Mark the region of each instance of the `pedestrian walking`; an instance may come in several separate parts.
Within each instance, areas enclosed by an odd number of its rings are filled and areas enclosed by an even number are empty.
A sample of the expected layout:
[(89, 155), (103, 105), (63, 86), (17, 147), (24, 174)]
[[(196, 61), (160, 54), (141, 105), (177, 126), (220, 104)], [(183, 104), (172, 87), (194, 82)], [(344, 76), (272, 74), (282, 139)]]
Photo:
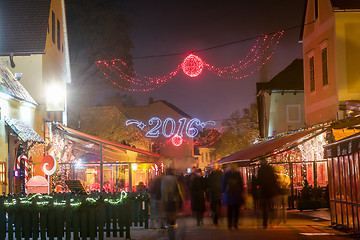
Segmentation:
[(191, 209), (196, 218), (197, 222), (197, 226), (203, 225), (203, 216), (206, 209), (205, 202), (205, 198), (206, 184), (205, 179), (203, 176), (201, 169), (196, 169), (195, 172), (190, 181), (190, 193), (191, 205)]
[(290, 185), (290, 179), (285, 170), (282, 166), (278, 165), (274, 167), (274, 169), (279, 187), (279, 193), (277, 197), (278, 220), (281, 224), (281, 222), (286, 223), (287, 218), (288, 198), (290, 191), (289, 187)]
[(158, 176), (152, 180), (150, 184), (149, 190), (150, 198), (150, 229), (163, 228), (164, 228), (164, 220), (163, 211), (161, 189), (161, 181), (162, 181), (160, 176)]
[(221, 180), (223, 173), (221, 169), (219, 168), (218, 164), (214, 163), (214, 168), (211, 172), (208, 177), (207, 184), (208, 194), (210, 202), (210, 212), (213, 222), (213, 224), (217, 226), (218, 224), (218, 220), (220, 216), (221, 204), (222, 199), (221, 184)]
[(258, 175), (257, 180), (259, 188), (260, 203), (262, 211), (263, 227), (265, 230), (272, 221), (274, 217), (274, 201), (276, 197), (279, 193), (279, 188), (276, 176), (273, 167), (268, 164), (265, 160), (263, 160), (260, 167), (258, 171)]
[(230, 169), (223, 174), (221, 182), (221, 187), (223, 194), (223, 202), (227, 207), (227, 215), (228, 229), (232, 229), (232, 226), (236, 231), (238, 228), (238, 223), (240, 208), (244, 203), (244, 198), (243, 194), (244, 190), (243, 181), (240, 173), (237, 168), (237, 164), (233, 162), (230, 166)]
[(161, 195), (165, 218), (167, 226), (174, 226), (176, 223), (176, 216), (177, 204), (181, 197), (180, 193), (179, 192), (179, 185), (177, 179), (175, 175), (175, 170), (169, 167), (166, 171), (166, 175), (162, 177), (161, 184)]

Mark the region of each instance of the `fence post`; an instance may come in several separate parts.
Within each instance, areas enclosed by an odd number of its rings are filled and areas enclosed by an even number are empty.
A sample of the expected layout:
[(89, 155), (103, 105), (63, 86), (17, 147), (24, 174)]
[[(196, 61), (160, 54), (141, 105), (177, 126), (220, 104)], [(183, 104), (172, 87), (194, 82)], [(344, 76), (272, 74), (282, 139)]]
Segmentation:
[(98, 228), (99, 240), (103, 240), (104, 238), (104, 201), (102, 195), (100, 195), (98, 209)]
[[(80, 235), (82, 238), (82, 239), (86, 240), (88, 234), (87, 227), (88, 223), (87, 225), (88, 220), (87, 217), (87, 213), (88, 209), (86, 209), (83, 207), (82, 207), (80, 215), (81, 219), (80, 226)], [(85, 197), (84, 197), (81, 198), (82, 204), (86, 205), (86, 201)]]
[(145, 201), (144, 199), (145, 210), (144, 208), (145, 220), (145, 228), (148, 229), (149, 227), (149, 207), (150, 201), (151, 200), (147, 199)]
[(73, 231), (74, 239), (79, 239), (79, 210), (77, 209), (74, 211), (72, 211), (73, 215)]
[(131, 204), (132, 206), (132, 203), (131, 198), (126, 198), (124, 202), (124, 203), (126, 206), (125, 210), (126, 215), (125, 219), (126, 229), (126, 239), (129, 240), (131, 239), (130, 234), (130, 226), (132, 223), (131, 215), (132, 209)]
[[(57, 239), (63, 239), (64, 236), (65, 214), (64, 214), (62, 206), (56, 205), (54, 211), (56, 214), (55, 222), (56, 224), (56, 235)], [(59, 195), (61, 194), (56, 194), (56, 201), (61, 203), (62, 201), (62, 197)]]
[(112, 221), (111, 221), (112, 223), (113, 237), (117, 237), (117, 211), (116, 213), (117, 209), (116, 205), (111, 205), (111, 209)]
[(120, 237), (124, 237), (125, 228), (126, 224), (126, 210), (127, 212), (126, 206), (123, 200), (119, 206), (119, 223), (120, 233)]
[(72, 217), (71, 212), (70, 197), (69, 194), (66, 198), (65, 213), (65, 227), (66, 239), (69, 240), (71, 239), (71, 231), (73, 222), (71, 221)]
[(31, 219), (31, 209), (30, 207), (26, 207), (23, 211), (21, 215), (22, 215), (23, 223), (23, 230), (22, 232), (23, 236), (25, 239), (26, 240), (30, 239), (31, 235), (31, 225), (30, 227)]
[[(22, 221), (21, 214), (19, 214), (18, 210), (14, 210), (14, 221), (15, 225), (14, 223), (15, 229), (15, 237), (16, 239), (20, 239), (22, 238), (21, 234), (22, 228)], [(16, 199), (16, 205), (19, 206), (20, 202), (20, 200), (18, 196)]]
[(9, 209), (8, 210), (8, 238), (11, 240), (13, 239), (14, 231), (14, 226), (13, 228), (14, 222), (14, 212)]
[(89, 227), (90, 239), (93, 240), (95, 239), (97, 228), (95, 220), (95, 212), (96, 212), (93, 206), (89, 209)]
[(55, 219), (54, 202), (53, 198), (51, 198), (49, 199), (48, 216), (48, 236), (50, 240), (53, 240), (55, 236), (55, 225), (54, 223)]
[(33, 212), (32, 215), (32, 235), (33, 239), (38, 239), (39, 237), (39, 213), (40, 215), (39, 209), (36, 203), (37, 203), (36, 198), (32, 199), (32, 207), (31, 207)]
[(111, 213), (109, 204), (108, 203), (105, 207), (105, 212), (104, 210), (105, 214), (106, 230), (106, 237), (110, 237), (111, 221), (110, 223), (111, 217)]
[(0, 239), (6, 239), (6, 212), (4, 204), (4, 198), (0, 197)]
[(47, 228), (48, 220), (47, 222), (48, 215), (47, 211), (42, 210), (41, 212), (40, 210), (40, 238), (42, 239), (46, 239)]

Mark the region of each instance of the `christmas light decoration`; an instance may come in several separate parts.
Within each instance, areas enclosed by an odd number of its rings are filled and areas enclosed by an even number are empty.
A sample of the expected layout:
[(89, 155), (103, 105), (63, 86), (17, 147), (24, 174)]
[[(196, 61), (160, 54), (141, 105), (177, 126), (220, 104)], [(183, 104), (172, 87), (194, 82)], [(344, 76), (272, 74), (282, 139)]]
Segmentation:
[(96, 62), (97, 67), (104, 75), (113, 84), (123, 90), (128, 91), (143, 92), (152, 91), (164, 85), (178, 73), (182, 69), (185, 74), (193, 78), (199, 76), (202, 72), (204, 68), (206, 68), (219, 77), (231, 79), (241, 79), (250, 76), (263, 67), (264, 64), (270, 59), (274, 52), (284, 31), (280, 31), (273, 34), (265, 35), (260, 36), (248, 53), (243, 59), (231, 65), (222, 67), (217, 67), (205, 62), (198, 56), (193, 53), (187, 55), (182, 63), (169, 73), (162, 76), (157, 76), (151, 77), (137, 73), (125, 62), (120, 59), (108, 60), (100, 60)]
[(204, 64), (200, 57), (197, 56), (193, 54), (189, 54), (184, 60), (181, 66), (184, 73), (189, 76), (192, 77), (197, 77), (202, 72), (204, 65)]
[(306, 162), (311, 161), (319, 161), (324, 160), (324, 150), (323, 145), (324, 147), (327, 143), (326, 138), (326, 133), (323, 133), (309, 140), (302, 144), (298, 145), (298, 147), (301, 153), (301, 159)]
[(223, 134), (223, 130), (212, 129), (205, 137), (203, 137), (199, 140), (195, 142), (194, 141), (194, 145), (197, 145), (203, 147), (209, 147), (215, 143), (217, 141), (218, 141)]
[[(19, 198), (19, 202), (16, 201), (16, 199), (6, 199), (4, 202), (4, 206), (7, 207), (18, 206), (22, 205), (29, 206), (33, 206), (34, 203), (38, 206), (46, 206), (51, 205), (50, 200), (54, 201), (53, 202), (53, 206), (57, 206), (62, 207), (66, 206), (66, 200), (63, 200), (59, 201), (55, 198), (49, 195), (43, 195), (39, 193), (27, 197), (21, 198)], [(96, 197), (87, 197), (84, 201), (96, 205), (102, 198), (104, 202), (113, 205), (117, 205), (123, 203), (124, 199), (128, 198), (128, 194), (123, 190), (122, 190), (119, 197), (115, 198), (103, 198), (99, 196), (95, 198)], [(83, 203), (82, 199), (78, 199), (72, 198), (70, 200), (70, 206), (76, 208), (80, 207)], [(36, 199), (36, 201), (33, 201), (33, 199)]]
[(16, 168), (21, 171), (21, 162), (23, 159), (24, 163), (24, 174), (25, 186), (29, 180), (29, 165), (28, 158), (24, 155), (20, 155), (17, 159), (16, 164)]
[(53, 175), (55, 172), (57, 168), (57, 162), (55, 156), (51, 154), (44, 156), (42, 162), (42, 168), (45, 174), (48, 175)]
[(171, 139), (172, 144), (177, 147), (180, 147), (178, 146), (182, 145), (183, 141), (183, 138), (177, 134), (175, 134)]
[[(171, 118), (167, 118), (163, 121), (157, 117), (152, 117), (148, 122), (150, 126), (154, 126), (149, 130), (148, 130), (145, 136), (150, 138), (154, 138), (159, 137), (160, 134), (167, 138), (173, 137), (174, 134), (180, 136), (181, 138), (185, 127), (185, 132), (188, 137), (192, 138), (198, 135), (199, 131), (197, 127), (205, 128), (208, 124), (209, 125), (215, 126), (215, 121), (210, 121), (202, 122), (197, 118), (192, 119), (186, 124), (187, 118), (182, 118), (178, 120), (179, 125), (177, 126), (175, 120)], [(142, 129), (147, 126), (141, 121), (133, 119), (128, 119), (125, 124), (126, 126), (134, 124)], [(176, 128), (177, 128), (177, 132), (175, 133)], [(160, 131), (161, 128), (161, 133)]]
[[(209, 147), (219, 140), (222, 135), (223, 135), (223, 131), (224, 127), (222, 127), (221, 130), (218, 130), (214, 128), (209, 131), (206, 136), (199, 138), (199, 140), (192, 141), (192, 142), (183, 138), (181, 144), (191, 144), (202, 147)], [(169, 140), (163, 142), (159, 142), (153, 143), (153, 148), (160, 149), (160, 148), (169, 147), (166, 145), (171, 144), (175, 146), (176, 146), (173, 141), (171, 137)]]

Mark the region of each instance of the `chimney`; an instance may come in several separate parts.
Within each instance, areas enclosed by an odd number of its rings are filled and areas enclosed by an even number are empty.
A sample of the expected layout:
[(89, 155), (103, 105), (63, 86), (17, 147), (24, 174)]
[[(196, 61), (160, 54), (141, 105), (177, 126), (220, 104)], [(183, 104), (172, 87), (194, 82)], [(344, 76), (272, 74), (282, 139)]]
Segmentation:
[(153, 103), (154, 101), (153, 97), (149, 97), (149, 105)]

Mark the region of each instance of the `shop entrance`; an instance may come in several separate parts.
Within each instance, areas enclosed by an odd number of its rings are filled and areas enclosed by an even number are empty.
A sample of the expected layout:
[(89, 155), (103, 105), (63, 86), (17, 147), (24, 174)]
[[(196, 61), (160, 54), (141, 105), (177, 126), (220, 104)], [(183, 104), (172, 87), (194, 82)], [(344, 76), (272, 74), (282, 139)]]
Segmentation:
[[(101, 181), (103, 186), (102, 191), (109, 192), (131, 191), (135, 191), (140, 182), (147, 186), (153, 174), (151, 168), (155, 164), (115, 163), (103, 163), (101, 169), (101, 164), (97, 163), (81, 163), (60, 163), (58, 170), (62, 172), (61, 179), (55, 179), (57, 188), (63, 190), (67, 189), (65, 182), (65, 180), (80, 180), (87, 192), (97, 192), (101, 191)], [(101, 171), (103, 172), (101, 177)]]

